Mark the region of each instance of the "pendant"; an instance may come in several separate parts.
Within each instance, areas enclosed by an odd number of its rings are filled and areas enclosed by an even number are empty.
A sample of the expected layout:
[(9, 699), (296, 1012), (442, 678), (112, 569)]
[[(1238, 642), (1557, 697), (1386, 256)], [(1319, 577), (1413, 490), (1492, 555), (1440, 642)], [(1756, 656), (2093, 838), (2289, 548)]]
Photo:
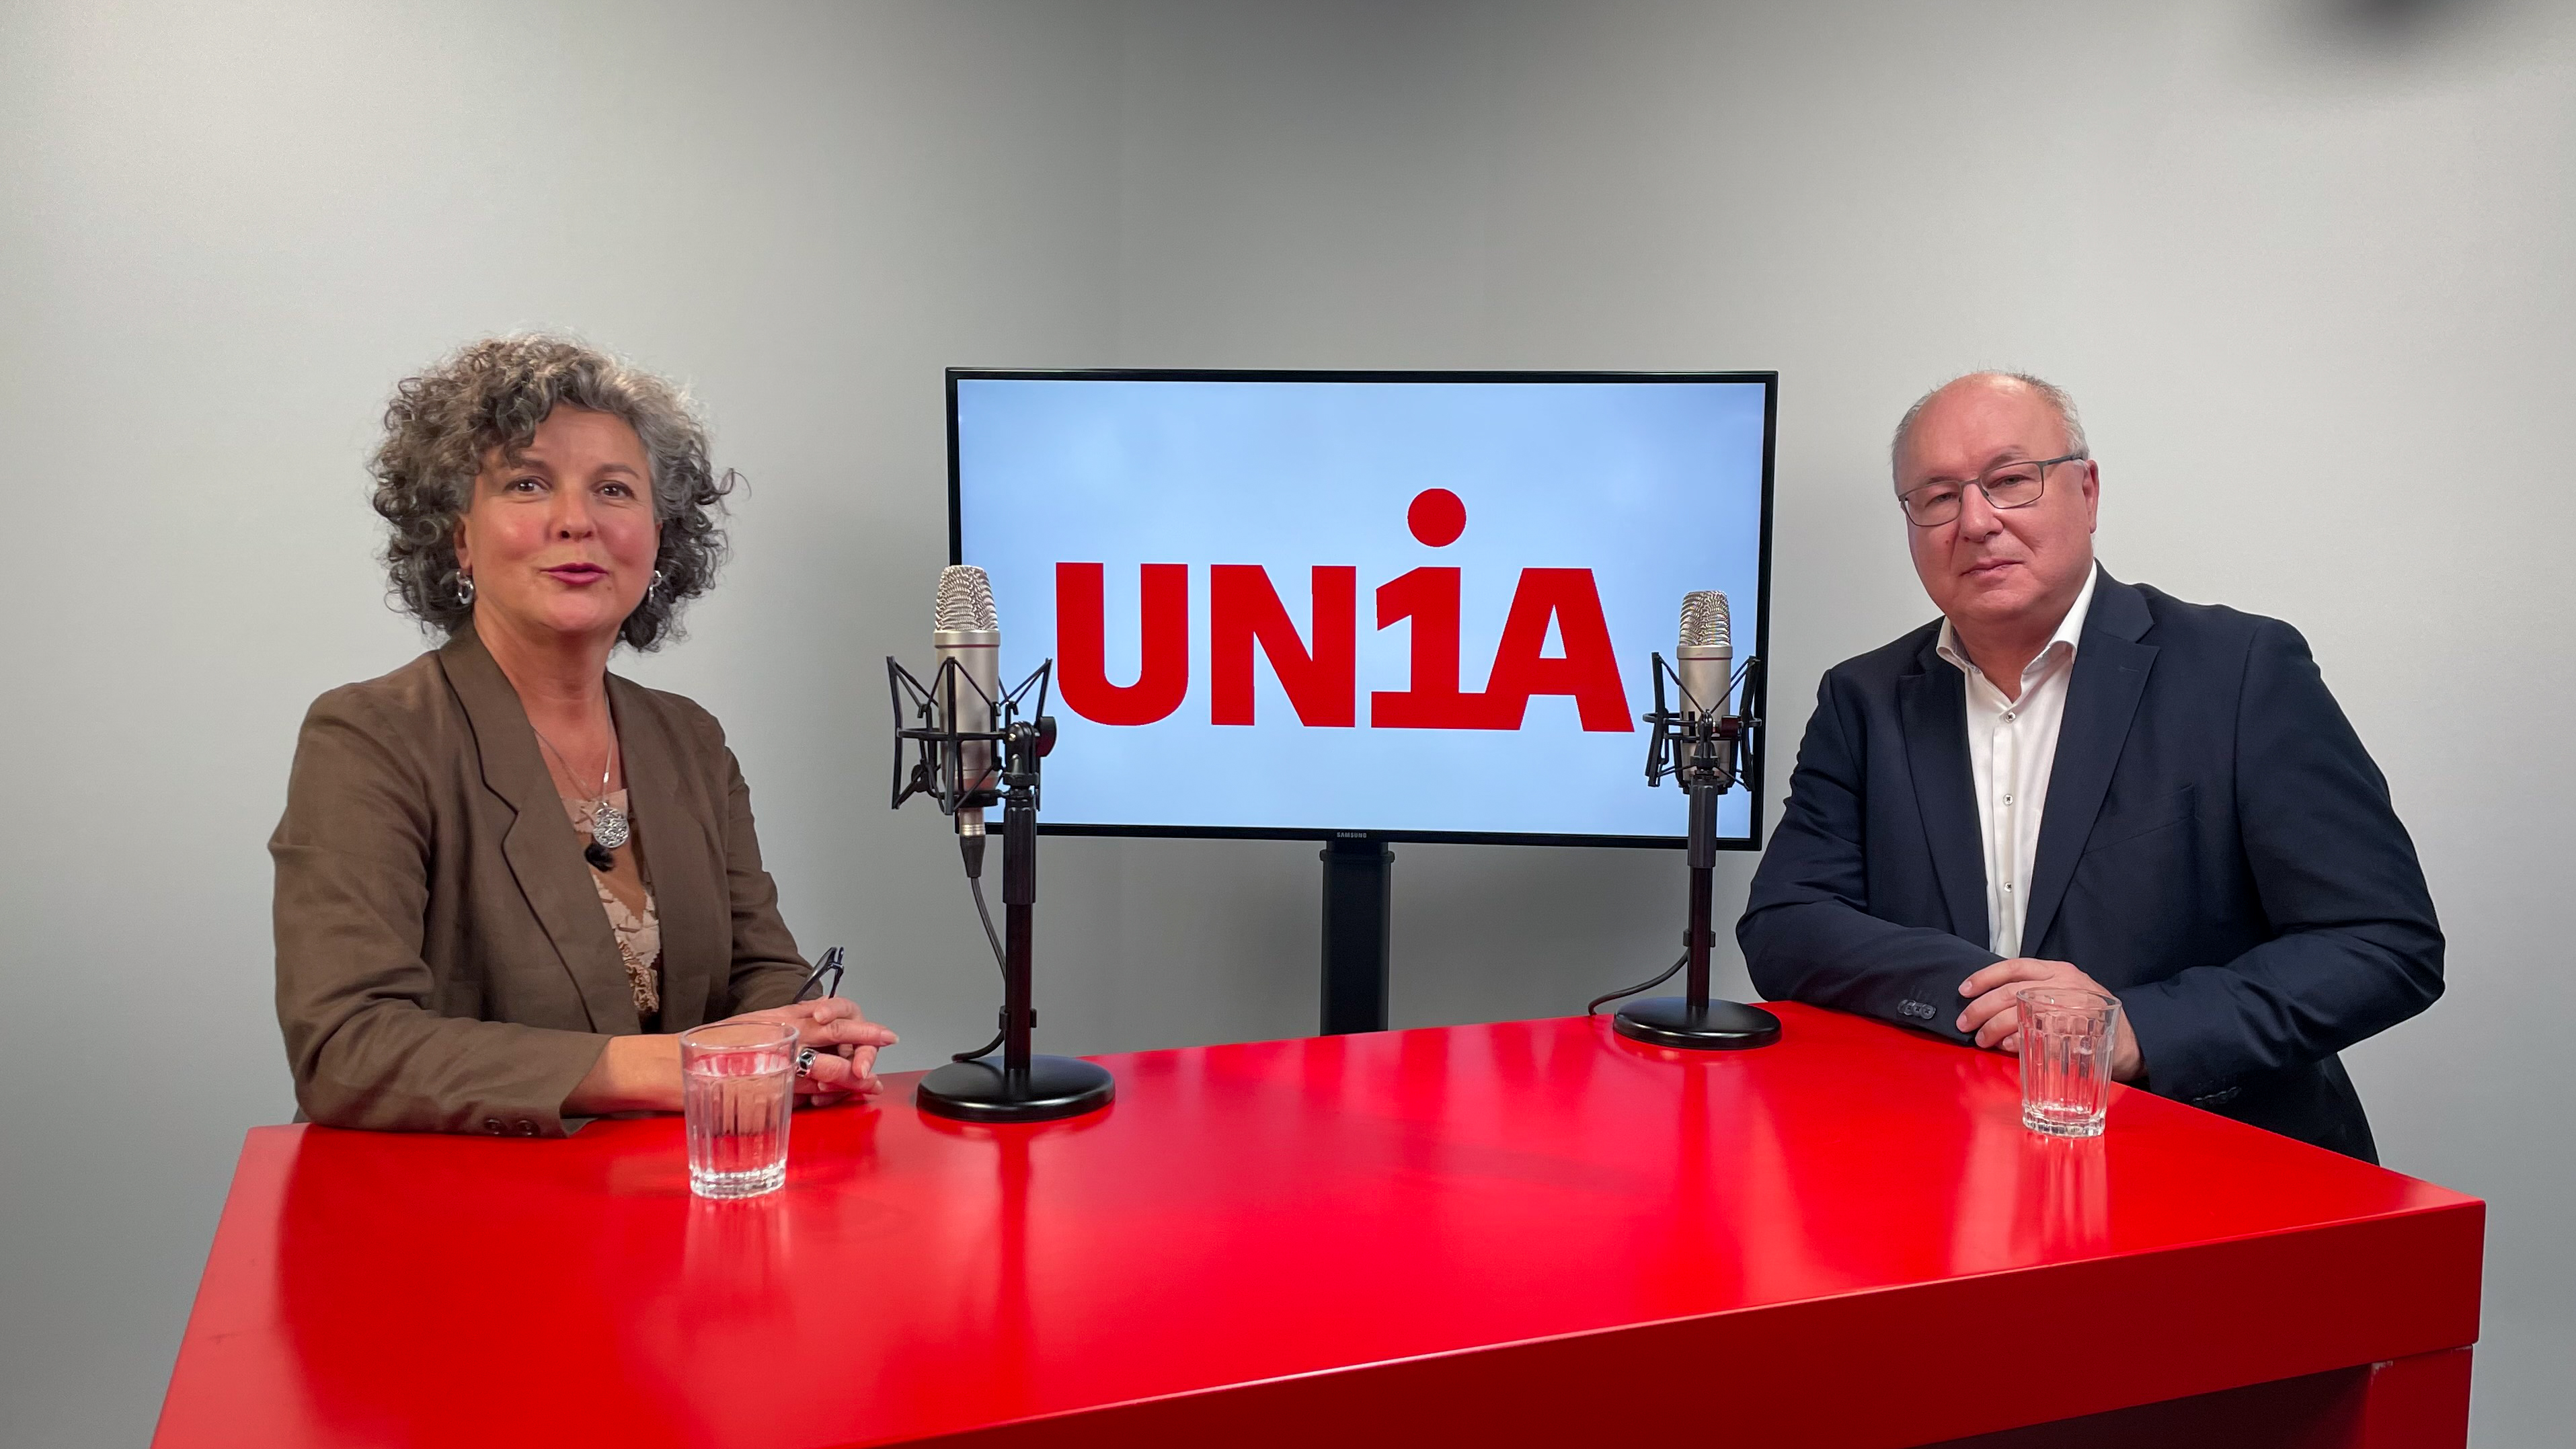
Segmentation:
[(594, 841), (601, 846), (611, 850), (624, 846), (631, 837), (631, 825), (626, 815), (603, 797), (594, 807), (591, 820), (591, 830)]

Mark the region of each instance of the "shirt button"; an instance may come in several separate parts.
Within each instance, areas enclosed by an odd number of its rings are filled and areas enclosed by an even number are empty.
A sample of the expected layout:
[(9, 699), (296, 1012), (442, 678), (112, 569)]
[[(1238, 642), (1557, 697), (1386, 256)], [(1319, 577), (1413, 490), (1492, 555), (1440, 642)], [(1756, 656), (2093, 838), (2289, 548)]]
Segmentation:
[(2017, 717), (2015, 713), (2008, 711), (2003, 715), (2003, 719), (2009, 721), (2013, 720)]
[(2003, 803), (2008, 804), (2012, 803), (2013, 798), (2009, 793), (2002, 796)]
[(2012, 882), (2008, 881), (2003, 883), (2003, 888), (2005, 892), (2010, 893), (2014, 888)]

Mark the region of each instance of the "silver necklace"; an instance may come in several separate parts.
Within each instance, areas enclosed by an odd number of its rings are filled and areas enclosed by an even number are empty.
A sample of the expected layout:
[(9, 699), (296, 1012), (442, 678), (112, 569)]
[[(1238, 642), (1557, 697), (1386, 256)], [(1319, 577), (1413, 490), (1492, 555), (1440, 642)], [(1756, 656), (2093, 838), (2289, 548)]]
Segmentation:
[[(606, 850), (614, 850), (625, 845), (631, 837), (631, 821), (608, 800), (608, 784), (613, 775), (617, 757), (616, 738), (612, 722), (609, 734), (610, 744), (597, 797), (588, 803), (592, 836), (595, 843)], [(574, 773), (568, 757), (540, 732), (536, 732), (540, 741), (563, 766), (569, 777)]]

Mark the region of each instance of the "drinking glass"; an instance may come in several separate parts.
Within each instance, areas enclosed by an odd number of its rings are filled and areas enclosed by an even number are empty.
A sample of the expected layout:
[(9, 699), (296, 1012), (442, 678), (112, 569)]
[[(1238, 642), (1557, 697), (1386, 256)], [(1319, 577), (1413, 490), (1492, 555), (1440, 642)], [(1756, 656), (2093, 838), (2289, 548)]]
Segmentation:
[(698, 1027), (680, 1033), (685, 1120), (691, 1191), (706, 1198), (743, 1198), (780, 1189), (785, 1178), (793, 1100), (793, 1064), (798, 1038), (796, 1026), (780, 1022), (725, 1022)]
[(2110, 1085), (2110, 1073), (2120, 1002), (2107, 994), (2079, 988), (2035, 987), (2016, 991), (2020, 1017), (2020, 1066), (2024, 1126), (2035, 1132), (2062, 1137), (2093, 1137), (2103, 1132)]

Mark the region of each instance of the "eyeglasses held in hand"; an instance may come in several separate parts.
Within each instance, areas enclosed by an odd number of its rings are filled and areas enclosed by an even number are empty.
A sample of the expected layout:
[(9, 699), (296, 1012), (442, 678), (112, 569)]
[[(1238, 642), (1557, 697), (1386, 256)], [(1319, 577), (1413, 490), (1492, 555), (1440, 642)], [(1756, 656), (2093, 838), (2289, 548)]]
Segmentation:
[(818, 1000), (837, 995), (843, 974), (843, 947), (833, 946), (825, 951), (794, 998), (796, 1003)]
[(2045, 460), (2017, 460), (1998, 464), (1971, 481), (1935, 480), (1899, 495), (1899, 501), (1910, 522), (1917, 527), (1931, 527), (1950, 522), (1959, 515), (1967, 489), (1973, 487), (1983, 494), (1990, 507), (2001, 511), (2034, 505), (2044, 494), (2046, 470), (2055, 464), (2086, 459), (2087, 454), (2080, 451)]

